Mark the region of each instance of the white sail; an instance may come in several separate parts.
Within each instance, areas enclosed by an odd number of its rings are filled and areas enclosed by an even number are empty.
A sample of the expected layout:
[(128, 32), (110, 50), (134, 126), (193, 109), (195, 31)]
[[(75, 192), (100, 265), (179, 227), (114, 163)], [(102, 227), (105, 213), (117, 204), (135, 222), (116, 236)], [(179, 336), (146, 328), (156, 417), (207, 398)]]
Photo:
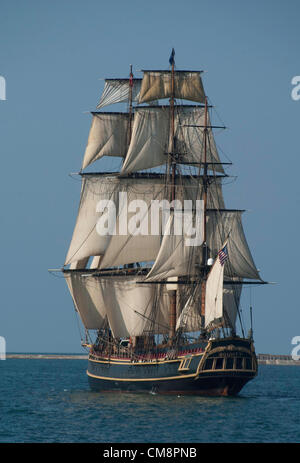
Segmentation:
[[(128, 101), (129, 99), (130, 88), (129, 85), (129, 79), (106, 79), (104, 88), (103, 93), (97, 107), (99, 109), (105, 106), (122, 102)], [(133, 78), (132, 95), (132, 101), (138, 102), (139, 98), (142, 79)]]
[[(151, 221), (151, 214), (148, 214), (148, 235), (140, 235), (134, 236), (128, 233), (111, 235), (99, 234), (97, 227), (98, 222), (102, 215), (98, 208), (99, 202), (103, 200), (113, 201), (116, 206), (116, 229), (119, 230), (119, 217), (123, 209), (120, 209), (118, 192), (124, 192), (128, 193), (128, 202), (142, 199), (150, 208), (151, 200), (163, 200), (166, 196), (164, 179), (147, 177), (131, 178), (122, 178), (100, 175), (83, 176), (81, 195), (78, 214), (72, 238), (65, 262), (65, 266), (91, 256), (102, 256), (106, 254), (102, 261), (102, 265), (112, 266), (141, 261), (155, 260), (160, 246), (160, 232), (155, 235), (152, 234)], [(176, 185), (176, 197), (195, 201), (203, 197), (203, 185), (196, 179), (189, 177), (182, 179), (181, 184)], [(224, 205), (220, 179), (215, 179), (211, 185), (208, 194), (208, 207), (221, 209)], [(128, 214), (128, 222), (134, 217), (136, 213), (132, 212)]]
[[(82, 165), (82, 170), (104, 156), (124, 157), (122, 172), (114, 174), (82, 174), (82, 189), (77, 219), (65, 264), (71, 266), (65, 277), (76, 308), (86, 329), (102, 329), (107, 321), (115, 338), (170, 333), (170, 306), (168, 290), (172, 280), (176, 289), (177, 329), (186, 332), (203, 330), (203, 318), (201, 314), (201, 297), (205, 296), (205, 327), (209, 330), (219, 326), (234, 328), (242, 285), (223, 285), (224, 280), (241, 283), (244, 278), (260, 279), (245, 237), (241, 220), (241, 211), (225, 210), (222, 188), (222, 178), (214, 173), (224, 173), (214, 138), (209, 115), (203, 106), (189, 105), (178, 106), (174, 104), (174, 132), (172, 136), (170, 106), (135, 107), (129, 144), (129, 115), (125, 113), (93, 113), (92, 123)], [(132, 79), (133, 87), (128, 79), (107, 79), (98, 109), (110, 104), (129, 101), (132, 96), (132, 102), (147, 103), (167, 98), (181, 99), (204, 103), (205, 96), (199, 71), (175, 71), (173, 88), (171, 71), (144, 71), (144, 79)], [(195, 202), (204, 197), (204, 184), (207, 188), (207, 204), (206, 241), (209, 257), (216, 258), (206, 280), (205, 295), (201, 294), (201, 283), (195, 287), (180, 284), (180, 276), (199, 282), (204, 234), (204, 211), (197, 226), (197, 245), (189, 244), (195, 237), (186, 229), (177, 230), (178, 219), (183, 216), (185, 211), (173, 204), (165, 230), (164, 209), (168, 198), (173, 197), (183, 205), (184, 200), (190, 200), (193, 220), (190, 225), (194, 225)], [(163, 166), (170, 161), (170, 153), (177, 165), (175, 185), (168, 176), (154, 173), (137, 173), (138, 171)], [(182, 171), (189, 171), (180, 164), (198, 165), (201, 174), (205, 158), (210, 175), (205, 178), (195, 174), (181, 175)], [(135, 263), (153, 265), (147, 277), (144, 272), (134, 276), (129, 272)], [(220, 262), (218, 251), (227, 238), (228, 260)], [(111, 268), (125, 266), (123, 277)], [(155, 217), (152, 213), (153, 202), (160, 203)], [(160, 285), (158, 281), (169, 279), (169, 285)], [(90, 269), (83, 274), (91, 259)]]
[(127, 140), (129, 117), (128, 113), (92, 113), (93, 115), (89, 136), (83, 160), (82, 169), (84, 169), (92, 163), (103, 156), (111, 156), (124, 157), (127, 150)]
[(79, 273), (65, 273), (64, 275), (75, 306), (86, 329), (101, 329), (103, 326), (106, 314), (106, 309), (102, 295), (97, 284), (95, 284), (95, 279), (91, 277), (83, 276)]
[(244, 233), (241, 219), (242, 211), (208, 211), (207, 232), (207, 242), (211, 252), (211, 257), (215, 257), (222, 244), (227, 237), (230, 236), (228, 243), (228, 250), (230, 259), (225, 265), (225, 275), (231, 277), (236, 277), (254, 279), (260, 279), (259, 274), (254, 262)]
[(116, 234), (112, 235), (100, 265), (101, 268), (105, 268), (128, 264), (130, 263), (151, 261), (155, 259), (160, 245), (160, 234), (151, 234), (151, 200), (163, 199), (165, 187), (162, 179), (139, 178), (125, 179), (120, 178), (123, 192), (126, 193), (126, 197), (119, 197), (116, 215)]
[(77, 261), (74, 261), (71, 263), (69, 268), (74, 270), (75, 269), (83, 269), (87, 268), (88, 263), (89, 259), (89, 257), (86, 257), (81, 260)]
[[(242, 284), (224, 284), (223, 293), (223, 305), (225, 326), (232, 328), (234, 328), (236, 323), (237, 314), (242, 290)], [(236, 282), (242, 283), (241, 279), (235, 278), (237, 279), (232, 279)]]
[[(194, 265), (198, 264), (197, 257), (199, 257), (200, 246), (202, 245), (204, 236), (204, 217), (203, 204), (202, 201), (196, 215), (187, 210), (175, 210), (170, 216), (157, 257), (150, 272), (147, 276), (146, 281), (153, 281), (167, 278), (175, 276), (191, 275), (200, 272)], [(196, 236), (194, 233), (196, 230)]]
[[(168, 153), (170, 150), (170, 107), (162, 107), (140, 108), (136, 108), (131, 140), (121, 173), (125, 174), (162, 165), (168, 162)], [(204, 162), (204, 127), (205, 109), (201, 107), (187, 106), (176, 107), (175, 116), (175, 151), (178, 158), (178, 162), (187, 163), (199, 163)], [(224, 172), (217, 150), (211, 128), (208, 128), (207, 154), (206, 159), (209, 164), (207, 169), (218, 172)], [(208, 126), (210, 125), (209, 116), (208, 118)], [(195, 125), (200, 127), (191, 127), (191, 125)]]
[(202, 324), (201, 311), (201, 285), (198, 285), (188, 299), (184, 307), (177, 320), (176, 330), (180, 330), (184, 332), (194, 332), (198, 331), (203, 328)]
[(161, 165), (167, 162), (167, 158), (169, 130), (169, 109), (161, 107), (153, 108), (137, 108), (135, 112), (135, 117), (132, 132), (131, 142), (121, 172), (123, 174), (128, 173)]
[(100, 214), (97, 210), (98, 201), (112, 199), (117, 186), (119, 182), (116, 177), (102, 176), (104, 177), (94, 176), (83, 177), (82, 184), (81, 195), (78, 214), (75, 227), (69, 249), (65, 261), (65, 266), (90, 256), (103, 255), (109, 243), (110, 235), (100, 235), (97, 231), (96, 227)]
[[(205, 299), (205, 326), (206, 328), (216, 323), (220, 323), (223, 318), (223, 291), (224, 269), (224, 263), (221, 256), (218, 253), (218, 255), (209, 274), (206, 282)], [(226, 244), (220, 252), (224, 252), (227, 256)]]
[(100, 267), (101, 257), (102, 256), (93, 256), (93, 258), (90, 265), (90, 269), (98, 269)]
[[(195, 332), (200, 330), (203, 328), (201, 316), (201, 285), (198, 285), (188, 299), (177, 320), (176, 330), (180, 329), (184, 332)], [(242, 284), (235, 284), (230, 285), (227, 280), (227, 284), (224, 284), (223, 289), (223, 309), (219, 306), (219, 310), (216, 315), (222, 322), (224, 327), (234, 328), (235, 326), (242, 288)], [(241, 279), (234, 279), (235, 282), (239, 281), (241, 283)]]
[[(144, 211), (142, 208), (138, 214), (134, 211), (127, 214), (128, 222), (127, 233), (122, 234), (118, 233), (112, 236), (108, 245), (101, 263), (101, 269), (137, 262), (155, 261), (160, 249), (163, 232), (162, 227), (163, 219), (162, 214), (164, 210), (163, 204), (166, 197), (166, 192), (163, 179), (145, 178), (143, 182), (140, 182), (141, 179), (131, 179), (133, 187), (129, 188), (129, 183), (126, 190), (128, 194), (128, 204), (137, 199), (143, 199), (147, 205)], [(195, 206), (197, 199), (202, 199), (203, 190), (199, 186), (198, 182), (190, 177), (182, 178), (182, 184), (175, 187), (175, 196), (182, 199), (182, 205), (184, 199), (191, 200)], [(140, 222), (140, 231), (136, 234), (131, 234), (128, 226), (134, 222)], [(119, 204), (117, 214), (117, 229), (119, 229), (119, 223), (126, 205)], [(154, 205), (155, 201), (163, 205), (158, 212)], [(217, 197), (216, 201), (222, 201), (222, 194)], [(216, 188), (219, 193), (221, 191), (219, 183)], [(148, 233), (149, 234), (143, 234), (144, 225)], [(153, 226), (154, 221), (158, 225), (156, 230)], [(212, 197), (209, 202), (214, 202)]]
[[(78, 214), (72, 238), (64, 265), (92, 256), (106, 256), (101, 261), (101, 266), (114, 266), (133, 262), (155, 260), (160, 244), (160, 234), (152, 235), (151, 230), (151, 214), (149, 213), (147, 218), (148, 234), (133, 234), (131, 228), (138, 219), (136, 210), (130, 210), (130, 206), (134, 205), (138, 208), (138, 203), (141, 199), (150, 209), (151, 200), (162, 200), (165, 196), (165, 189), (164, 178), (156, 177), (121, 178), (116, 176), (94, 174), (83, 176), (81, 195)], [(187, 195), (191, 197), (196, 196), (198, 191), (197, 185), (188, 180), (186, 182)], [(128, 209), (125, 203), (119, 203), (120, 199), (119, 193), (126, 193)], [(110, 229), (105, 227), (106, 217), (111, 225)], [(107, 211), (103, 207), (107, 202)], [(125, 224), (125, 230), (121, 229)], [(123, 221), (123, 212), (125, 217)]]
[(142, 335), (146, 329), (159, 333), (164, 333), (168, 331), (166, 316), (168, 309), (168, 300), (165, 294), (159, 294), (160, 290), (157, 286), (151, 285), (139, 284), (139, 280), (143, 277), (131, 277), (97, 278), (97, 284), (101, 289), (107, 312), (110, 327), (115, 338)]
[[(175, 112), (175, 150), (179, 155), (179, 162), (183, 162), (204, 163), (204, 139), (205, 117), (205, 108), (201, 107), (195, 107), (183, 106), (181, 110)], [(211, 163), (207, 165), (209, 171), (224, 173), (224, 170), (220, 160), (211, 126), (211, 123), (209, 113), (207, 113), (207, 124), (206, 162)]]
[[(172, 95), (172, 77), (170, 71), (144, 71), (144, 74), (141, 87), (139, 102), (141, 103), (159, 99), (170, 98)], [(174, 76), (174, 97), (180, 99), (193, 100), (191, 101), (204, 103), (205, 97), (202, 81), (200, 75), (200, 71), (175, 71)]]

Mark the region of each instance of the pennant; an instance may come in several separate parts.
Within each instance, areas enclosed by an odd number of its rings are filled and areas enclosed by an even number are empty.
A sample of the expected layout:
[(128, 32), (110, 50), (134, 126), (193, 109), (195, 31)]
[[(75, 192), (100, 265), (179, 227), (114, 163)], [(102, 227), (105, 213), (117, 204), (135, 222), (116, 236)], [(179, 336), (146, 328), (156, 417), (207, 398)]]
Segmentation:
[(175, 55), (175, 51), (173, 47), (172, 50), (169, 60), (170, 65), (173, 65), (175, 61), (174, 59)]

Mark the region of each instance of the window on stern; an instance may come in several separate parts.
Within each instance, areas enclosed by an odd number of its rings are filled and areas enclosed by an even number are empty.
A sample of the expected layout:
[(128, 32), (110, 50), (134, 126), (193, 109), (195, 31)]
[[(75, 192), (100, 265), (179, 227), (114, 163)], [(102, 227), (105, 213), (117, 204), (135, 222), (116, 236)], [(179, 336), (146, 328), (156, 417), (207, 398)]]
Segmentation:
[(209, 358), (205, 361), (204, 368), (202, 369), (207, 370), (211, 370), (213, 367), (213, 360), (215, 359), (211, 358)]
[(238, 358), (240, 357), (236, 358), (236, 369), (243, 369), (243, 358)]
[(226, 369), (230, 370), (233, 369), (233, 363), (234, 359), (232, 357), (228, 357), (226, 360)]
[(252, 370), (252, 359), (250, 358), (246, 358), (245, 361), (246, 366), (244, 367), (248, 370)]
[(217, 358), (216, 361), (215, 365), (215, 369), (223, 369), (223, 364), (224, 358)]

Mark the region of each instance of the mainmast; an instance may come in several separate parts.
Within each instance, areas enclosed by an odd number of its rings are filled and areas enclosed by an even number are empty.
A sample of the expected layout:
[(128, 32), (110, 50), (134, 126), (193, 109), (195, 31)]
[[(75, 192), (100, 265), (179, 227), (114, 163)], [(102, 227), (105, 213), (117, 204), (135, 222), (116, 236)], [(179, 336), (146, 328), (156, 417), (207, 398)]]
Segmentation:
[[(175, 138), (175, 88), (174, 75), (175, 61), (174, 57), (175, 55), (175, 51), (173, 47), (169, 61), (171, 65), (171, 92), (170, 103), (171, 137), (171, 148), (169, 158), (169, 173), (171, 170), (171, 175), (169, 174), (168, 176), (171, 181), (170, 202), (175, 200), (176, 167)], [(169, 335), (169, 339), (170, 345), (173, 341), (175, 336), (176, 324), (176, 303), (177, 305), (176, 296), (176, 290), (172, 289), (169, 293), (170, 302), (169, 323), (170, 328)], [(175, 204), (173, 201), (173, 205)]]
[(208, 111), (207, 102), (207, 98), (205, 95), (205, 106), (204, 129), (204, 161), (203, 184), (203, 199), (204, 213), (203, 217), (204, 223), (203, 237), (202, 258), (203, 267), (202, 268), (202, 273), (201, 296), (201, 314), (203, 322), (203, 326), (204, 328), (205, 306), (205, 294), (206, 290), (207, 270), (207, 226), (206, 222), (207, 210), (207, 192), (208, 186), (207, 163), (207, 109)]

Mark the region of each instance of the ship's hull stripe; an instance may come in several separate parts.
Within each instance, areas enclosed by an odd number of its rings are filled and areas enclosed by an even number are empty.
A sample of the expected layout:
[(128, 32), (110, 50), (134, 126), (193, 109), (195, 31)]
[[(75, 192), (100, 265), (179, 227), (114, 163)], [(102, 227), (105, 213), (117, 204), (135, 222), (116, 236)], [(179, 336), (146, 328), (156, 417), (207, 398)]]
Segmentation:
[(195, 377), (197, 373), (185, 375), (159, 378), (118, 378), (108, 377), (98, 376), (93, 374), (88, 371), (87, 370), (87, 375), (94, 378), (103, 380), (112, 381), (135, 381), (133, 382), (140, 381), (160, 381), (167, 380), (182, 379)]
[[(186, 358), (186, 356), (181, 356), (176, 359), (170, 360), (161, 360), (149, 362), (140, 361), (133, 362), (129, 362), (125, 360), (123, 361), (114, 361), (113, 359), (109, 360), (98, 360), (90, 358), (89, 359), (90, 362), (101, 363), (109, 364), (114, 365), (123, 365), (138, 366), (151, 365), (171, 363), (177, 362), (180, 363), (180, 361), (184, 358)], [(192, 358), (196, 357), (203, 356), (203, 351), (202, 353), (196, 354), (193, 355)]]

